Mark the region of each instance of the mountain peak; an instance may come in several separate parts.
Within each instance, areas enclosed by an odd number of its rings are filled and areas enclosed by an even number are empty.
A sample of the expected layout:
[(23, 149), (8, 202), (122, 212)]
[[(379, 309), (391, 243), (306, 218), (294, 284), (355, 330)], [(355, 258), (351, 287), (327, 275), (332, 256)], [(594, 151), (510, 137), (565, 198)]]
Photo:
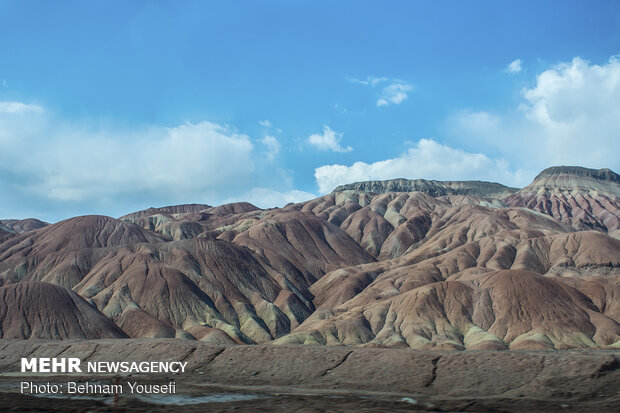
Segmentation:
[(592, 229), (603, 231), (611, 231), (620, 228), (620, 176), (609, 169), (594, 169), (572, 166), (555, 166), (544, 170), (526, 187), (517, 193), (508, 197), (503, 200), (507, 205), (530, 208), (545, 213), (581, 230)]
[(543, 170), (523, 191), (581, 191), (589, 192), (592, 191), (608, 194), (615, 196), (620, 196), (620, 176), (609, 169), (592, 169), (574, 166), (555, 166)]
[(566, 177), (570, 176), (584, 178), (590, 178), (603, 181), (611, 181), (620, 183), (620, 176), (608, 168), (598, 169), (593, 169), (575, 166), (556, 166), (550, 167), (538, 174), (533, 183), (539, 180), (544, 179), (549, 177), (566, 176)]
[(440, 181), (420, 179), (406, 179), (401, 178), (381, 181), (366, 181), (353, 183), (339, 186), (332, 192), (341, 192), (347, 190), (353, 190), (363, 192), (383, 193), (390, 192), (411, 192), (418, 191), (426, 193), (432, 196), (455, 195), (467, 195), (485, 198), (495, 198), (500, 199), (518, 191), (518, 189), (507, 187), (498, 183), (481, 181)]

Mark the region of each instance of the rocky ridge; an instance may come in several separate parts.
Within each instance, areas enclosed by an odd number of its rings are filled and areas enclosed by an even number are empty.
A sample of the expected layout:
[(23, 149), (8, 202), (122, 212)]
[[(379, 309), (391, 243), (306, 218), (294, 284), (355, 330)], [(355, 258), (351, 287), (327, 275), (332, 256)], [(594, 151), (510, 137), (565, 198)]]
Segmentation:
[(463, 195), (476, 196), (474, 197), (500, 199), (505, 197), (518, 191), (518, 189), (505, 186), (499, 183), (480, 181), (442, 181), (418, 179), (412, 180), (403, 178), (380, 181), (368, 181), (342, 185), (336, 188), (333, 192), (341, 192), (350, 190), (361, 192), (371, 192), (379, 194), (390, 192), (411, 192), (418, 191), (426, 193), (432, 196)]
[(548, 214), (578, 229), (591, 229), (600, 231), (609, 232), (620, 229), (620, 176), (609, 169), (601, 169), (597, 170), (578, 167), (561, 166), (549, 168), (541, 172), (530, 185), (503, 200), (508, 206), (524, 207)]

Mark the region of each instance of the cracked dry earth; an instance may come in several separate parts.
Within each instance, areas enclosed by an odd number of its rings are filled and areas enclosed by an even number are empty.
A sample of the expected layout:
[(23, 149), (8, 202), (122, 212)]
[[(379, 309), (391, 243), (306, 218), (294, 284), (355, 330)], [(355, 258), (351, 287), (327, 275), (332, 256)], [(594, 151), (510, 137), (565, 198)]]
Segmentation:
[[(18, 395), (21, 380), (58, 383), (78, 378), (24, 375), (19, 372), (20, 357), (55, 357), (64, 354), (94, 361), (119, 361), (184, 360), (189, 364), (184, 374), (120, 377), (147, 383), (176, 382), (177, 396), (193, 399), (193, 403), (177, 406), (163, 404), (160, 400), (138, 399), (122, 394), (114, 411), (246, 411), (354, 412), (373, 411), (557, 411), (612, 412), (620, 405), (620, 354), (616, 351), (485, 351), (469, 352), (447, 351), (417, 351), (406, 349), (300, 346), (215, 346), (188, 340), (160, 339), (128, 340), (67, 341), (36, 340), (32, 341), (4, 340), (0, 341), (0, 362), (1, 380), (0, 405), (3, 411), (106, 411), (112, 408), (108, 400), (50, 399)], [(196, 398), (224, 394), (255, 396), (243, 401), (202, 402)], [(112, 384), (112, 376), (92, 376), (79, 379)]]

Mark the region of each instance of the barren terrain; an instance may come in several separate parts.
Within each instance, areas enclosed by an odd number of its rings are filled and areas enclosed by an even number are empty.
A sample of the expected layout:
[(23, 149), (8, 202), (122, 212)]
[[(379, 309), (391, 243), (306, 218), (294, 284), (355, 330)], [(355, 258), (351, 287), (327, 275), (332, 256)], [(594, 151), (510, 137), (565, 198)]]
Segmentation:
[[(21, 410), (59, 409), (83, 410), (94, 404), (105, 410), (109, 400), (45, 399), (14, 395), (19, 357), (60, 356), (105, 360), (187, 360), (192, 371), (178, 378), (180, 393), (192, 400), (184, 409), (203, 410), (199, 396), (225, 397), (216, 403), (209, 399), (210, 409), (333, 411), (398, 410), (425, 409), (451, 411), (577, 410), (610, 411), (618, 404), (620, 329), (620, 176), (611, 171), (555, 166), (540, 173), (529, 186), (520, 190), (489, 182), (446, 182), (404, 179), (355, 183), (337, 188), (331, 193), (305, 202), (264, 210), (245, 202), (222, 205), (190, 204), (147, 209), (116, 218), (95, 215), (75, 217), (51, 225), (34, 219), (0, 221), (0, 364), (4, 383), (1, 404)], [(122, 409), (167, 409), (163, 400), (122, 397)], [(228, 392), (249, 399), (228, 401)]]
[[(102, 411), (109, 408), (110, 396), (95, 400), (35, 398), (15, 395), (22, 380), (59, 383), (69, 380), (96, 381), (113, 384), (112, 375), (97, 375), (54, 377), (19, 373), (20, 357), (51, 357), (68, 355), (90, 361), (120, 361), (183, 360), (188, 362), (186, 373), (175, 375), (136, 375), (120, 379), (155, 383), (175, 381), (179, 400), (193, 400), (192, 404), (183, 405), (182, 410), (201, 411), (391, 411), (429, 410), (436, 411), (616, 411), (620, 398), (620, 355), (615, 351), (515, 351), (511, 352), (481, 351), (474, 352), (414, 351), (407, 349), (376, 349), (353, 347), (277, 346), (213, 346), (194, 341), (166, 339), (142, 340), (107, 340), (81, 341), (3, 340), (0, 344), (0, 367), (2, 383), (0, 406), (42, 411), (60, 406), (66, 411)], [(160, 403), (156, 397), (139, 399), (126, 394), (119, 397), (119, 411), (147, 410), (164, 411), (172, 406)], [(258, 398), (243, 401), (200, 403), (198, 397), (231, 394), (254, 395)]]

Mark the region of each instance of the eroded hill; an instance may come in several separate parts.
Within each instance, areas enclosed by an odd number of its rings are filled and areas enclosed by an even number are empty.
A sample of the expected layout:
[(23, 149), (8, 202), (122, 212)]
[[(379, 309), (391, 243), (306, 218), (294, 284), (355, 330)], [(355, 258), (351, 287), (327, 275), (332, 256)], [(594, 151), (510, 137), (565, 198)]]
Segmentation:
[[(620, 345), (620, 241), (616, 238), (620, 220), (620, 180), (613, 171), (558, 166), (544, 171), (526, 188), (518, 190), (493, 183), (398, 180), (350, 184), (317, 199), (266, 211), (244, 202), (213, 207), (201, 204), (154, 208), (132, 213), (118, 219), (97, 216), (77, 217), (59, 223), (19, 232), (0, 227), (0, 279), (6, 292), (0, 298), (11, 328), (1, 330), (4, 338), (93, 338), (114, 336), (191, 338), (217, 344), (246, 343), (351, 345), (428, 349), (537, 349), (596, 348)], [(53, 297), (16, 316), (12, 295), (21, 303), (34, 299), (45, 290)], [(62, 331), (46, 328), (42, 324), (63, 325)], [(80, 328), (85, 318), (93, 329)]]

